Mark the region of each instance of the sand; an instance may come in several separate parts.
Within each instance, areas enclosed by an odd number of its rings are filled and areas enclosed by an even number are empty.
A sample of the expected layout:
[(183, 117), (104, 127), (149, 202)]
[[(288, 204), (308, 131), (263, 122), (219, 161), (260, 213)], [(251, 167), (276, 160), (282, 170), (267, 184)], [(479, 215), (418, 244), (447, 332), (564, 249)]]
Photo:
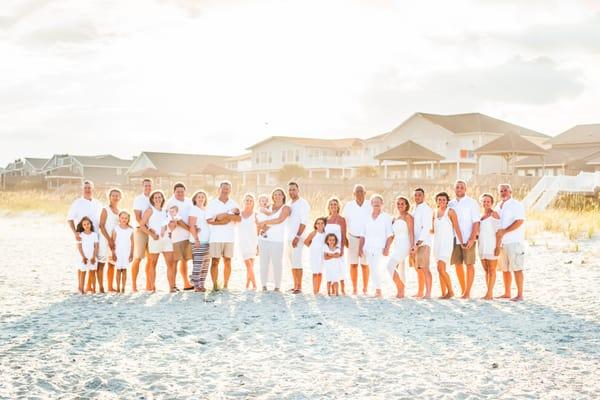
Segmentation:
[[(241, 262), (235, 259), (231, 291), (203, 296), (193, 293), (167, 294), (164, 266), (159, 267), (159, 293), (77, 296), (72, 238), (62, 220), (29, 214), (13, 217), (0, 217), (0, 398), (227, 398), (302, 399), (308, 398), (399, 399), (403, 398), (494, 399), (514, 398), (585, 399), (597, 398), (600, 388), (600, 314), (596, 287), (600, 282), (599, 240), (582, 242), (578, 253), (563, 252), (561, 242), (529, 247), (525, 302), (439, 301), (395, 300), (389, 282), (383, 300), (361, 297), (334, 298), (242, 291), (244, 276)], [(483, 294), (483, 272), (478, 265), (474, 292), (478, 297)], [(408, 293), (414, 293), (415, 275), (410, 269)], [(284, 288), (290, 287), (290, 273), (284, 273)]]

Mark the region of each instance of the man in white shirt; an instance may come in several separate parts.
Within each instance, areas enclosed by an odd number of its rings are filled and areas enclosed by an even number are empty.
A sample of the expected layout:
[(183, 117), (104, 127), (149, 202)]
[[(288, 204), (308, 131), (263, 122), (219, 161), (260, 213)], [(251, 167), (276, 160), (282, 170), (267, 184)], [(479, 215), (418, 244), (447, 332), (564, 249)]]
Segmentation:
[(373, 194), (370, 199), (372, 210), (365, 223), (360, 239), (360, 248), (359, 253), (361, 257), (366, 256), (367, 262), (371, 269), (375, 291), (375, 297), (382, 297), (381, 285), (382, 286), (381, 278), (384, 274), (381, 270), (381, 257), (388, 257), (390, 247), (393, 240), (392, 217), (383, 211), (383, 197), (378, 194)]
[(505, 294), (499, 297), (510, 299), (511, 297), (512, 272), (514, 275), (518, 293), (511, 301), (522, 301), (523, 297), (524, 275), (523, 276), (525, 251), (524, 250), (525, 228), (524, 224), (525, 218), (525, 210), (522, 203), (512, 198), (512, 190), (510, 184), (500, 184), (498, 188), (502, 200), (497, 209), (500, 216), (500, 226), (496, 234), (498, 240), (501, 244), (498, 256), (498, 265), (502, 270), (505, 289)]
[(353, 287), (353, 295), (357, 295), (358, 277), (358, 264), (361, 264), (363, 284), (363, 294), (367, 293), (369, 277), (369, 268), (365, 257), (360, 257), (359, 253), (360, 247), (360, 236), (364, 229), (367, 218), (371, 215), (372, 211), (371, 203), (365, 200), (366, 190), (362, 184), (356, 184), (353, 190), (353, 194), (354, 200), (345, 204), (342, 214), (346, 220), (348, 236), (346, 240), (344, 237), (345, 244), (348, 249), (347, 253), (350, 266), (350, 275)]
[[(134, 232), (134, 259), (132, 265), (132, 292), (137, 292), (137, 278), (139, 271), (140, 261), (146, 257), (148, 245), (148, 235), (143, 232), (140, 228), (142, 219), (144, 213), (150, 206), (149, 196), (152, 191), (153, 182), (149, 177), (142, 180), (143, 193), (135, 197), (133, 204), (133, 208), (136, 225)], [(146, 268), (146, 275), (147, 279), (146, 286), (146, 290), (149, 290), (148, 271)]]
[(287, 220), (287, 238), (286, 251), (289, 264), (292, 271), (293, 283), (292, 293), (295, 294), (301, 293), (302, 289), (302, 279), (303, 271), (302, 258), (304, 243), (305, 229), (309, 222), (310, 206), (307, 201), (299, 196), (299, 185), (295, 182), (289, 182), (288, 187), (288, 193), (291, 201), (287, 204), (290, 208), (290, 215)]
[[(187, 262), (192, 259), (192, 249), (189, 239), (190, 235), (189, 230), (189, 215), (192, 207), (192, 203), (191, 199), (185, 197), (186, 188), (183, 183), (179, 182), (174, 185), (173, 196), (167, 201), (165, 209), (168, 211), (171, 207), (176, 206), (178, 210), (177, 226), (171, 233), (171, 239), (173, 246), (173, 255), (174, 259), (179, 265), (179, 270), (184, 282), (184, 290), (190, 290), (194, 289), (193, 285), (190, 283), (188, 275), (188, 267)], [(177, 269), (174, 270), (173, 283), (176, 283), (176, 277)], [(177, 290), (176, 286), (174, 289)]]
[(414, 189), (414, 198), (416, 205), (413, 213), (414, 225), (414, 232), (415, 244), (411, 251), (410, 257), (413, 265), (416, 268), (418, 276), (418, 293), (413, 297), (431, 299), (432, 275), (430, 269), (430, 256), (432, 241), (432, 235), (431, 235), (433, 220), (433, 211), (425, 201), (425, 191), (421, 188)]
[[(463, 299), (469, 299), (471, 289), (473, 284), (475, 271), (474, 267), (476, 260), (476, 249), (475, 245), (479, 229), (480, 217), (480, 207), (477, 201), (466, 195), (467, 186), (465, 181), (461, 180), (457, 180), (454, 186), (456, 197), (447, 206), (456, 212), (459, 228), (461, 232), (464, 243), (459, 243), (458, 237), (455, 232), (453, 251), (451, 257), (451, 264), (455, 265), (456, 273), (461, 289)], [(465, 264), (466, 266), (466, 280), (465, 277)]]
[(218, 290), (217, 280), (218, 278), (218, 267), (220, 259), (223, 258), (224, 268), (224, 284), (223, 288), (227, 289), (229, 280), (231, 273), (231, 259), (234, 253), (235, 226), (241, 219), (239, 206), (234, 200), (230, 199), (231, 185), (230, 181), (224, 181), (220, 183), (218, 191), (218, 197), (211, 200), (207, 207), (206, 214), (207, 222), (210, 227), (209, 250), (209, 254), (212, 259), (211, 266), (211, 276), (213, 283), (214, 290)]
[[(93, 198), (94, 186), (93, 182), (89, 180), (84, 180), (82, 187), (82, 196), (74, 201), (69, 208), (67, 219), (68, 225), (72, 232), (76, 241), (77, 242), (81, 242), (81, 237), (77, 230), (77, 226), (80, 222), (82, 218), (87, 217), (92, 221), (93, 232), (99, 232), (99, 223), (102, 206), (100, 202)], [(87, 289), (88, 292), (96, 289), (91, 286), (91, 280), (88, 280)]]

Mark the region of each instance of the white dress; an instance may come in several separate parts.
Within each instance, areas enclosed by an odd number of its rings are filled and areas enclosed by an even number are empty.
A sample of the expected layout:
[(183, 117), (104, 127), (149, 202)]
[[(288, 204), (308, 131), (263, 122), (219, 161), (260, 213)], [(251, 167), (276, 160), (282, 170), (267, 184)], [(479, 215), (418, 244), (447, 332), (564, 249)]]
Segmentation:
[(408, 228), (408, 225), (404, 219), (397, 218), (393, 223), (392, 227), (394, 234), (394, 239), (391, 246), (391, 250), (387, 268), (389, 274), (393, 277), (393, 273), (397, 272), (402, 282), (406, 283), (405, 261), (410, 251), (410, 240)]
[[(342, 258), (333, 258), (331, 259), (324, 259), (323, 263), (323, 267), (325, 272), (326, 281), (328, 282), (335, 283), (343, 279), (342, 274)], [(340, 254), (340, 249), (336, 247), (333, 252), (326, 244), (323, 249), (323, 254), (328, 253)]]
[(91, 264), (91, 260), (93, 257), (95, 244), (99, 241), (97, 232), (91, 232), (87, 235), (85, 232), (81, 232), (80, 234), (83, 253), (88, 260), (88, 263), (84, 264), (80, 253), (77, 249), (77, 253), (76, 264), (80, 271), (93, 271), (97, 269), (97, 262)]
[[(324, 229), (325, 237), (330, 233), (336, 234), (337, 240), (337, 245), (338, 249), (342, 249), (343, 244), (342, 240), (341, 225), (333, 223), (327, 223)], [(341, 268), (341, 272), (340, 270), (341, 275), (339, 279), (344, 281), (346, 276), (345, 260), (343, 254), (339, 261)], [(327, 246), (325, 243), (324, 245), (325, 249)]]
[(442, 216), (438, 217), (437, 209), (434, 213), (434, 233), (433, 254), (435, 262), (442, 261), (449, 265), (454, 244), (454, 233), (452, 223), (448, 214), (450, 209), (448, 206)]
[(129, 257), (131, 253), (131, 237), (133, 234), (133, 230), (130, 226), (124, 229), (118, 225), (114, 228), (115, 238), (115, 251), (116, 261), (114, 262), (116, 269), (126, 269), (129, 265)]
[(310, 264), (311, 268), (313, 274), (318, 274), (323, 273), (323, 259), (325, 243), (325, 233), (317, 232), (314, 236), (311, 242), (309, 249)]
[[(110, 251), (107, 240), (102, 233), (98, 227), (99, 244), (98, 255), (98, 262), (103, 263), (110, 262)], [(110, 206), (105, 206), (103, 210), (106, 210), (107, 216), (105, 223), (105, 228), (110, 238), (114, 229), (119, 223), (118, 211), (115, 215)]]
[(256, 214), (253, 212), (249, 217), (245, 218), (241, 215), (241, 220), (238, 226), (238, 240), (241, 257), (244, 260), (255, 258), (257, 253), (258, 240), (257, 235)]
[(478, 251), (480, 259), (491, 260), (496, 260), (499, 258), (493, 254), (496, 246), (496, 233), (499, 227), (500, 220), (490, 216), (485, 219), (481, 219), (478, 238)]

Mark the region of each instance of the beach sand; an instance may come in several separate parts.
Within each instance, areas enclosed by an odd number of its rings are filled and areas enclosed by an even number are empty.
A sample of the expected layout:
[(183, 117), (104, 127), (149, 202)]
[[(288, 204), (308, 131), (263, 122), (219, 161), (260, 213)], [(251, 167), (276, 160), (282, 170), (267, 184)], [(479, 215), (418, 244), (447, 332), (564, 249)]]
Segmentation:
[[(161, 264), (158, 273), (159, 292), (153, 295), (141, 293), (125, 295), (76, 295), (75, 250), (71, 235), (61, 219), (30, 214), (0, 218), (0, 398), (254, 398), (277, 399), (347, 398), (360, 399), (443, 398), (454, 399), (503, 398), (593, 399), (600, 393), (600, 313), (597, 294), (600, 281), (599, 240), (583, 242), (578, 253), (563, 252), (560, 244), (528, 248), (525, 302), (471, 300), (431, 301), (395, 300), (390, 282), (384, 289), (385, 299), (345, 297), (335, 298), (244, 291), (245, 274), (241, 260), (235, 260), (230, 291), (205, 296), (190, 292), (167, 294), (165, 270)], [(474, 298), (483, 295), (483, 272), (477, 265)], [(415, 292), (415, 273), (408, 270), (408, 295)], [(283, 289), (290, 287), (290, 272), (285, 270)], [(439, 286), (435, 272), (434, 294), (439, 295)], [(499, 274), (496, 294), (501, 294), (502, 282)], [(305, 276), (305, 290), (310, 290), (310, 276)], [(143, 287), (143, 272), (137, 281)], [(455, 289), (459, 286), (452, 271)]]

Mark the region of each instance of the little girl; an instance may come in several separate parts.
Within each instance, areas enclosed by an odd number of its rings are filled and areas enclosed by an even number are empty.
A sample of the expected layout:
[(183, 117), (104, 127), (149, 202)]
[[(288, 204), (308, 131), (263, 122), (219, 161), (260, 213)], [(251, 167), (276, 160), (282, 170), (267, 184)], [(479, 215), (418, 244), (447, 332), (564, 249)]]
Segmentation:
[(310, 250), (310, 263), (313, 275), (313, 292), (315, 295), (319, 294), (322, 280), (324, 247), (325, 241), (325, 234), (324, 230), (327, 219), (324, 217), (318, 217), (314, 223), (314, 230), (309, 234), (304, 243)]
[(97, 267), (97, 258), (99, 242), (98, 236), (94, 229), (91, 219), (87, 217), (83, 217), (78, 224), (76, 229), (80, 236), (81, 240), (77, 244), (77, 248), (79, 253), (80, 259), (78, 263), (78, 286), (80, 294), (84, 294), (85, 292), (84, 288), (86, 272), (90, 271), (89, 277), (91, 292), (95, 293), (95, 271)]
[(325, 243), (323, 255), (324, 259), (323, 266), (326, 273), (328, 295), (333, 296), (331, 295), (339, 296), (338, 283), (341, 278), (342, 265), (341, 264), (341, 251), (338, 245), (338, 241), (337, 237), (334, 233), (330, 233), (325, 236)]
[[(256, 219), (257, 225), (268, 219), (269, 216), (273, 214), (272, 210), (270, 209), (269, 200), (269, 196), (265, 194), (262, 194), (258, 196), (259, 211), (256, 214)], [(258, 232), (259, 238), (267, 238), (267, 230), (262, 230)]]
[(125, 211), (121, 211), (118, 216), (119, 220), (119, 224), (114, 229), (112, 235), (112, 240), (115, 244), (115, 250), (113, 254), (113, 259), (116, 270), (117, 293), (124, 293), (125, 283), (126, 285), (127, 270), (128, 266), (133, 260), (133, 228), (129, 225), (130, 219), (130, 214)]

